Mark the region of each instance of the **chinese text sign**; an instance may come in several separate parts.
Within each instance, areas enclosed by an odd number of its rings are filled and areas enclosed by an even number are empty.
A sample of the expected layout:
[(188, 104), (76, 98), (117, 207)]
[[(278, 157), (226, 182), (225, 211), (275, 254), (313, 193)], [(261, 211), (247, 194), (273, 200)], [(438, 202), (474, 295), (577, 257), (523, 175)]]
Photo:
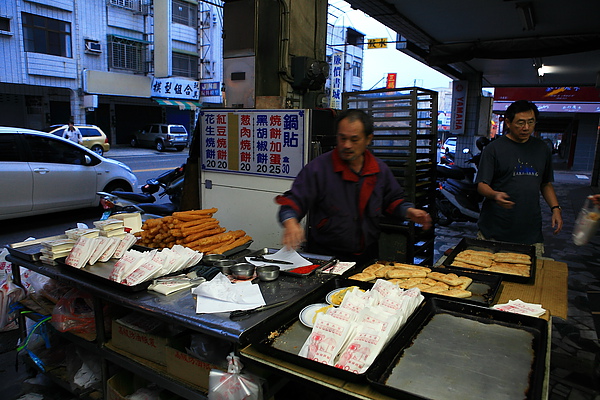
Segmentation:
[(249, 110), (245, 111), (217, 110), (203, 110), (200, 115), (203, 169), (207, 170), (259, 175), (293, 178), (297, 175), (303, 166), (305, 123), (305, 110)]

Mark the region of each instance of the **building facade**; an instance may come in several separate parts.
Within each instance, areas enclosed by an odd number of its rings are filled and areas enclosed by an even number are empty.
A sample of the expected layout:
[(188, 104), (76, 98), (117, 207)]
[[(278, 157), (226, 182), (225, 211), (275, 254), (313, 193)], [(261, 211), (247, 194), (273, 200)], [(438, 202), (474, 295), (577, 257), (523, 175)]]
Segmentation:
[(342, 92), (362, 91), (364, 49), (365, 47), (365, 35), (354, 29), (346, 26), (336, 26), (334, 18), (334, 23), (329, 22), (327, 26), (327, 41), (326, 54), (327, 62), (330, 66), (329, 77), (325, 85), (325, 91), (324, 106), (336, 109), (342, 109)]
[(46, 130), (52, 125), (63, 124), (72, 119), (77, 123), (96, 124), (104, 130), (112, 144), (129, 143), (131, 133), (149, 123), (176, 123), (194, 129), (196, 110), (204, 103), (221, 104), (222, 61), (222, 2), (218, 0), (208, 3), (186, 0), (88, 0), (84, 2), (72, 0), (17, 0), (0, 2), (0, 47), (5, 65), (0, 70), (0, 125)]

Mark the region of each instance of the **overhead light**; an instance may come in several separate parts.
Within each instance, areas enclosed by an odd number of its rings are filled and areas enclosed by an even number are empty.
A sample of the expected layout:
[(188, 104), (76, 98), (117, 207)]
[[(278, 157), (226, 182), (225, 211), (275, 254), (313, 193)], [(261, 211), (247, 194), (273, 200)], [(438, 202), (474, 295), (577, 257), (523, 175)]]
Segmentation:
[(535, 21), (533, 13), (533, 7), (531, 2), (519, 2), (515, 4), (520, 17), (523, 28), (523, 30), (529, 31), (533, 31), (535, 28)]
[(538, 76), (543, 77), (546, 71), (546, 69), (544, 67), (544, 65), (542, 65), (537, 68), (537, 70)]

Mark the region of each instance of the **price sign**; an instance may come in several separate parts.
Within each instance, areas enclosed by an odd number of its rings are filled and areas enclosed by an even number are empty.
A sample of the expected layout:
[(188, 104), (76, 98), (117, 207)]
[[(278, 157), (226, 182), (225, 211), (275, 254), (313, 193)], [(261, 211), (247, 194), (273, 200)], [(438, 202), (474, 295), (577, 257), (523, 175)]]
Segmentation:
[(278, 177), (283, 178), (294, 178), (303, 166), (304, 143), (306, 128), (306, 121), (305, 110), (207, 110), (201, 112), (200, 117), (202, 140), (202, 149), (203, 169), (206, 170)]

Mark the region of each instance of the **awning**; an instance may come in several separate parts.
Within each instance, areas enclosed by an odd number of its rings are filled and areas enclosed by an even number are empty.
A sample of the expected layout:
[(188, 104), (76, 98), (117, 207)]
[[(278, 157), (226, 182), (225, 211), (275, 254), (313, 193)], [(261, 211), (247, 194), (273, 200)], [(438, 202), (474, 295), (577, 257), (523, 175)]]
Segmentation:
[(136, 38), (129, 37), (115, 34), (109, 34), (108, 36), (110, 41), (112, 41), (113, 38), (116, 38), (133, 42), (145, 44), (152, 44), (152, 42), (150, 41), (145, 40)]
[(196, 110), (196, 108), (200, 107), (200, 103), (195, 101), (187, 100), (171, 100), (154, 98), (153, 100), (157, 102), (157, 103), (161, 105), (178, 107), (181, 110)]

